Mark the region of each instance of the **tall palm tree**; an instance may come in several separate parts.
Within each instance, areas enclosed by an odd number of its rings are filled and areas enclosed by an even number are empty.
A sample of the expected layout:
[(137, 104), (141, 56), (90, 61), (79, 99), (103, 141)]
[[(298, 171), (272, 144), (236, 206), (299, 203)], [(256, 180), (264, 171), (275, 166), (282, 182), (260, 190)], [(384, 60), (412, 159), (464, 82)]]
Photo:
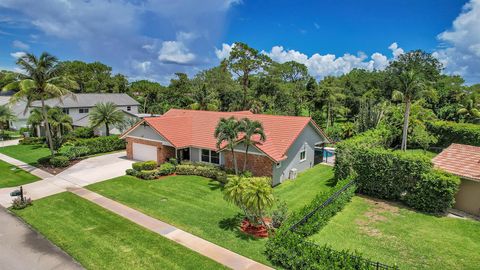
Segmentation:
[(0, 128), (2, 131), (2, 138), (4, 137), (4, 133), (5, 129), (8, 129), (9, 123), (11, 121), (15, 120), (17, 117), (7, 105), (1, 105), (0, 108)]
[(215, 129), (214, 136), (217, 140), (216, 147), (220, 148), (224, 142), (227, 144), (227, 148), (231, 151), (234, 165), (235, 172), (238, 176), (238, 169), (237, 162), (234, 149), (237, 141), (240, 130), (240, 122), (233, 117), (227, 119), (221, 118), (217, 125)]
[[(265, 142), (266, 138), (266, 137), (262, 123), (258, 121), (253, 121), (247, 118), (244, 118), (240, 120), (240, 132), (242, 132), (244, 137), (243, 136), (243, 141), (245, 145), (245, 156), (243, 168), (243, 171), (245, 171), (247, 166), (247, 159), (248, 155), (249, 147), (254, 145), (258, 143), (259, 142)], [(254, 135), (258, 135), (258, 140), (256, 141), (252, 140)]]
[(106, 129), (106, 136), (110, 136), (109, 127), (114, 125), (121, 124), (124, 120), (124, 113), (116, 107), (116, 105), (112, 102), (108, 102), (104, 103), (98, 103), (92, 110), (89, 114), (90, 125), (94, 128), (104, 124)]
[(402, 71), (398, 76), (398, 79), (400, 83), (399, 90), (394, 92), (394, 99), (402, 99), (405, 104), (404, 121), (403, 127), (402, 136), (401, 150), (406, 151), (407, 147), (408, 128), (409, 124), (409, 119), (412, 101), (418, 97), (426, 90), (426, 86), (422, 78), (418, 73), (413, 70)]
[[(18, 89), (17, 93), (13, 95), (11, 102), (14, 103), (25, 98), (26, 102), (26, 111), (30, 107), (31, 103), (36, 100), (40, 100), (43, 122), (48, 123), (48, 117), (45, 100), (53, 98), (61, 99), (64, 96), (72, 93), (68, 90), (79, 87), (75, 82), (67, 77), (61, 75), (61, 66), (59, 60), (55, 57), (45, 52), (38, 57), (30, 53), (28, 53), (18, 59), (16, 64), (24, 73), (19, 75), (15, 81), (10, 83), (3, 87), (5, 91)], [(46, 134), (52, 157), (54, 154), (54, 147), (52, 139), (52, 135), (49, 127), (46, 123)]]

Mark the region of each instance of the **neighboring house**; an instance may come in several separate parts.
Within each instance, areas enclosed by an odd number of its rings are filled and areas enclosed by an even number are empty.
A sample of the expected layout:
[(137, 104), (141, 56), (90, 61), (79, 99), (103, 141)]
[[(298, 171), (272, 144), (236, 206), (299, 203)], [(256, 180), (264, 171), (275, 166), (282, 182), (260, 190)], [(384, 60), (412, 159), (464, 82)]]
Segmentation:
[(15, 115), (16, 115), (17, 119), (9, 122), (9, 126), (11, 129), (18, 130), (23, 127), (27, 127), (27, 120), (29, 116), (29, 110), (25, 111), (26, 106), (26, 102), (24, 101), (20, 101), (13, 104), (10, 104), (10, 99), (14, 93), (15, 92), (8, 91), (10, 92), (0, 92), (0, 105), (6, 105), (11, 108), (11, 109)]
[[(90, 126), (89, 117), (89, 113), (97, 103), (101, 103), (112, 102), (117, 105), (117, 108), (123, 111), (125, 115), (125, 119), (129, 119), (131, 123), (138, 121), (141, 116), (138, 112), (139, 103), (127, 94), (110, 93), (98, 94), (77, 94), (65, 96), (61, 100), (57, 99), (50, 99), (45, 101), (45, 104), (51, 107), (61, 107), (65, 113), (69, 114), (72, 118), (74, 128), (79, 127), (86, 127)], [(95, 128), (95, 135), (106, 135), (105, 125)], [(112, 126), (110, 129), (110, 134), (119, 134), (123, 131), (121, 127)], [(34, 101), (31, 106), (33, 108), (40, 108), (41, 105), (40, 101)]]
[[(226, 149), (217, 149), (214, 131), (220, 119), (233, 116), (238, 119), (247, 118), (261, 122), (267, 138), (265, 142), (251, 146), (247, 157), (248, 165), (247, 169), (257, 176), (267, 176), (272, 177), (274, 186), (290, 178), (295, 178), (296, 174), (309, 168), (314, 165), (315, 147), (329, 142), (326, 136), (310, 117), (279, 116), (256, 114), (247, 111), (235, 112), (218, 112), (172, 109), (159, 117), (147, 117), (122, 135), (127, 140), (127, 157), (136, 160), (155, 160), (162, 163), (173, 157), (182, 160), (187, 160), (195, 162), (204, 162), (222, 166), (233, 169), (232, 152)], [(235, 152), (239, 169), (243, 168), (245, 157), (245, 147), (240, 137)]]
[(458, 192), (455, 198), (456, 199), (455, 208), (474, 215), (480, 216), (480, 147), (460, 144), (452, 144), (444, 150), (432, 160), (435, 166), (436, 167), (461, 177), (461, 184)]

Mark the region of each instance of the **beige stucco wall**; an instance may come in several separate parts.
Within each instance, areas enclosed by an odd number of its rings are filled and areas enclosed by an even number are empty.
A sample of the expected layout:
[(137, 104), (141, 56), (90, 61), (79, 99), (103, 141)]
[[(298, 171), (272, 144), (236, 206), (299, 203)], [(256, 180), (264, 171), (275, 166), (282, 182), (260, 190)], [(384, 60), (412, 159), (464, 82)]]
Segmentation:
[(480, 216), (480, 182), (464, 179), (462, 179), (460, 187), (458, 192), (455, 198), (456, 199), (455, 208), (468, 213), (475, 215)]

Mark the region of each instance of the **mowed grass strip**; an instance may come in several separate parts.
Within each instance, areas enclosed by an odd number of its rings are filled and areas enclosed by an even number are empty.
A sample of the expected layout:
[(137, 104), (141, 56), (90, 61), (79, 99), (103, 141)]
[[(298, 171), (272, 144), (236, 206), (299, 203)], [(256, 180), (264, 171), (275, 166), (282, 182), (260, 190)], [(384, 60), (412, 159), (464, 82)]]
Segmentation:
[(402, 269), (478, 269), (480, 262), (480, 222), (476, 221), (449, 217), (439, 217), (416, 212), (400, 206), (382, 201), (357, 196), (339, 213), (317, 234), (310, 239), (321, 245), (327, 244), (338, 250), (346, 249), (359, 251), (372, 260), (390, 264), (396, 264)]
[[(239, 225), (242, 217), (241, 210), (223, 199), (222, 186), (217, 182), (206, 178), (195, 176), (172, 176), (150, 181), (146, 181), (130, 176), (124, 176), (94, 184), (87, 187), (89, 189), (140, 211), (148, 215), (175, 226), (179, 228), (244, 256), (265, 264), (270, 264), (264, 253), (266, 239), (259, 239), (248, 236), (239, 230)], [(278, 187), (274, 188), (274, 193), (277, 198), (285, 200), (290, 208), (297, 209), (310, 202), (321, 190), (330, 188), (325, 182), (332, 176), (331, 166), (318, 166), (301, 175), (295, 182), (285, 184), (285, 188)]]
[(33, 166), (37, 166), (38, 164), (37, 160), (43, 157), (50, 156), (50, 151), (48, 148), (41, 145), (11, 145), (13, 146), (0, 147), (0, 153), (4, 154), (11, 157), (24, 162)]
[(6, 162), (0, 160), (0, 188), (11, 187), (16, 187), (33, 182), (40, 180), (40, 178), (29, 173), (13, 165)]
[(71, 193), (66, 192), (35, 201), (33, 206), (14, 212), (24, 220), (69, 254), (88, 269), (224, 269), (223, 266), (199, 254), (123, 218)]

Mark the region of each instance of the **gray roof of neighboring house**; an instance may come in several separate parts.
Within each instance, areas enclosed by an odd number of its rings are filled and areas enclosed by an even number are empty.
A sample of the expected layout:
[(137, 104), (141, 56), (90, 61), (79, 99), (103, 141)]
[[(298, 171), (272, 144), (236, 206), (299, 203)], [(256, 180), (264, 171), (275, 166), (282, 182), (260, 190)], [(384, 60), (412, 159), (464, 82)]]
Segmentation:
[[(58, 99), (50, 99), (45, 101), (46, 105), (53, 107), (69, 108), (88, 107), (93, 107), (99, 103), (112, 102), (119, 106), (131, 106), (140, 105), (139, 103), (127, 94), (111, 93), (105, 93), (103, 94), (78, 94), (70, 95), (63, 97), (61, 101)], [(31, 106), (34, 107), (40, 107), (41, 105), (40, 101), (34, 101)]]
[(16, 116), (17, 116), (18, 119), (24, 119), (28, 118), (29, 114), (28, 111), (26, 114), (25, 112), (26, 102), (22, 100), (19, 101), (13, 104), (9, 104), (9, 103), (11, 96), (3, 95), (1, 95), (0, 98), (0, 105), (8, 105)]
[[(90, 126), (90, 120), (89, 115), (85, 115), (85, 116), (78, 119), (72, 122), (74, 123), (71, 123), (75, 126), (83, 127), (87, 127)], [(128, 116), (134, 117), (138, 118), (137, 117), (136, 115), (126, 111), (122, 110), (121, 111)]]

